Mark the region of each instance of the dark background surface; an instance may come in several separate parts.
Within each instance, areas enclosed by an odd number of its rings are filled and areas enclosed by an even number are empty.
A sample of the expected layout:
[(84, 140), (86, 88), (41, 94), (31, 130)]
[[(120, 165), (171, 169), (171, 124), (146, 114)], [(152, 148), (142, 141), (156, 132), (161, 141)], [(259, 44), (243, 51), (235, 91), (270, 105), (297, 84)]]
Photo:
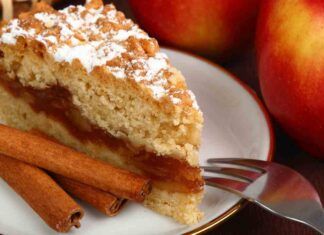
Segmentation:
[[(282, 235), (293, 234), (295, 235), (318, 234), (307, 227), (301, 224), (277, 217), (252, 204), (248, 205), (225, 222), (208, 232), (207, 235), (216, 234), (222, 234), (226, 235), (233, 234), (243, 234), (256, 235), (261, 234)], [(306, 177), (312, 183), (319, 193), (323, 203), (324, 201), (324, 161), (312, 157), (300, 149), (280, 128), (273, 120), (276, 142), (275, 148), (274, 161), (284, 164), (294, 169)], [(223, 65), (224, 67), (251, 87), (255, 90), (261, 98), (259, 86), (254, 53), (252, 48), (234, 60)], [(127, 4), (127, 0), (113, 0), (118, 9), (124, 12), (127, 16), (132, 18), (132, 15)], [(85, 1), (78, 0), (73, 1), (64, 1), (66, 2), (82, 3)]]

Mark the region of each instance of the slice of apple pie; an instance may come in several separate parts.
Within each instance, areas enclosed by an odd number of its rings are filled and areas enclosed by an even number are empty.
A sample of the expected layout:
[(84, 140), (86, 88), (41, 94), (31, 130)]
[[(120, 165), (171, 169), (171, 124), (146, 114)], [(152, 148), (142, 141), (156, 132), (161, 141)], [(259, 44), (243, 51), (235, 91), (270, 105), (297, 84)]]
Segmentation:
[(44, 3), (37, 4), (32, 11), (22, 14), (16, 19), (2, 23), (0, 38), (0, 118), (10, 126), (26, 130), (36, 129), (67, 145), (93, 156), (106, 160), (112, 164), (150, 177), (153, 181), (153, 190), (144, 203), (149, 208), (187, 224), (196, 223), (202, 215), (198, 208), (202, 197), (204, 184), (198, 164), (198, 150), (200, 143), (203, 119), (193, 94), (187, 87), (181, 73), (172, 66), (165, 54), (161, 53), (156, 40), (150, 37), (122, 13), (117, 11), (113, 5), (103, 5), (100, 0), (87, 1), (86, 6), (71, 6), (59, 11)]

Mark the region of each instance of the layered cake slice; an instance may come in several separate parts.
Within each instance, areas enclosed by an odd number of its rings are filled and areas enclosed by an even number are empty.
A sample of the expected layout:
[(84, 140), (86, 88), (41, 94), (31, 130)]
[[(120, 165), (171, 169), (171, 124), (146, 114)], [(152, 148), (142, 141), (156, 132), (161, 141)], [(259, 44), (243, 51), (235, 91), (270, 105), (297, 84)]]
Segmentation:
[(172, 217), (180, 222), (188, 224), (197, 222), (202, 215), (198, 208), (202, 197), (204, 184), (198, 164), (198, 151), (200, 143), (203, 118), (192, 92), (188, 90), (184, 79), (180, 72), (171, 65), (166, 55), (160, 52), (157, 42), (111, 5), (103, 6), (102, 1), (90, 1), (84, 6), (73, 6), (57, 11), (44, 3), (38, 3), (31, 12), (21, 14), (18, 19), (2, 23), (0, 38), (0, 119), (9, 125), (24, 130), (37, 130), (46, 134), (69, 146), (84, 152), (94, 157), (103, 159), (114, 165), (148, 176), (153, 180), (153, 190), (144, 204), (148, 207), (162, 214)]

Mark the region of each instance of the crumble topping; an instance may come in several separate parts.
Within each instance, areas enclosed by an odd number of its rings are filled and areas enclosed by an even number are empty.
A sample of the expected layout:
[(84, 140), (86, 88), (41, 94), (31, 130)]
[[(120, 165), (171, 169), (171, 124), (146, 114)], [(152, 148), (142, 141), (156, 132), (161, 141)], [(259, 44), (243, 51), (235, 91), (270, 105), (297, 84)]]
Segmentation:
[(151, 38), (135, 24), (130, 20), (125, 18), (124, 14), (117, 11), (112, 4), (104, 6), (90, 7), (91, 3), (85, 6), (70, 6), (60, 11), (56, 11), (47, 5), (39, 4), (33, 12), (23, 14), (17, 19), (12, 20), (2, 28), (1, 33), (0, 42), (6, 44), (16, 44), (19, 37), (23, 37), (28, 40), (35, 40), (43, 44), (50, 55), (58, 62), (64, 62), (71, 63), (77, 59), (88, 73), (91, 73), (95, 67), (100, 66), (105, 68), (109, 72), (119, 79), (131, 79), (139, 83), (143, 84), (150, 89), (154, 98), (158, 100), (167, 96), (174, 104), (189, 103), (196, 109), (200, 109), (192, 92), (187, 90), (177, 88), (177, 81), (173, 81), (170, 77), (172, 76), (172, 68), (166, 55), (159, 51), (159, 47), (155, 39)]

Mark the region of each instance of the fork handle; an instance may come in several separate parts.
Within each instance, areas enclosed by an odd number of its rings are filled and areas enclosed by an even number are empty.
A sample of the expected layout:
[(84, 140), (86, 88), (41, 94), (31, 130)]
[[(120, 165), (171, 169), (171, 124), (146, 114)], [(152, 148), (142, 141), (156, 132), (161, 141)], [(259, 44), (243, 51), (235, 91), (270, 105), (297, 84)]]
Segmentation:
[(308, 220), (308, 224), (313, 228), (319, 232), (320, 234), (324, 234), (324, 212), (323, 208), (312, 215)]

